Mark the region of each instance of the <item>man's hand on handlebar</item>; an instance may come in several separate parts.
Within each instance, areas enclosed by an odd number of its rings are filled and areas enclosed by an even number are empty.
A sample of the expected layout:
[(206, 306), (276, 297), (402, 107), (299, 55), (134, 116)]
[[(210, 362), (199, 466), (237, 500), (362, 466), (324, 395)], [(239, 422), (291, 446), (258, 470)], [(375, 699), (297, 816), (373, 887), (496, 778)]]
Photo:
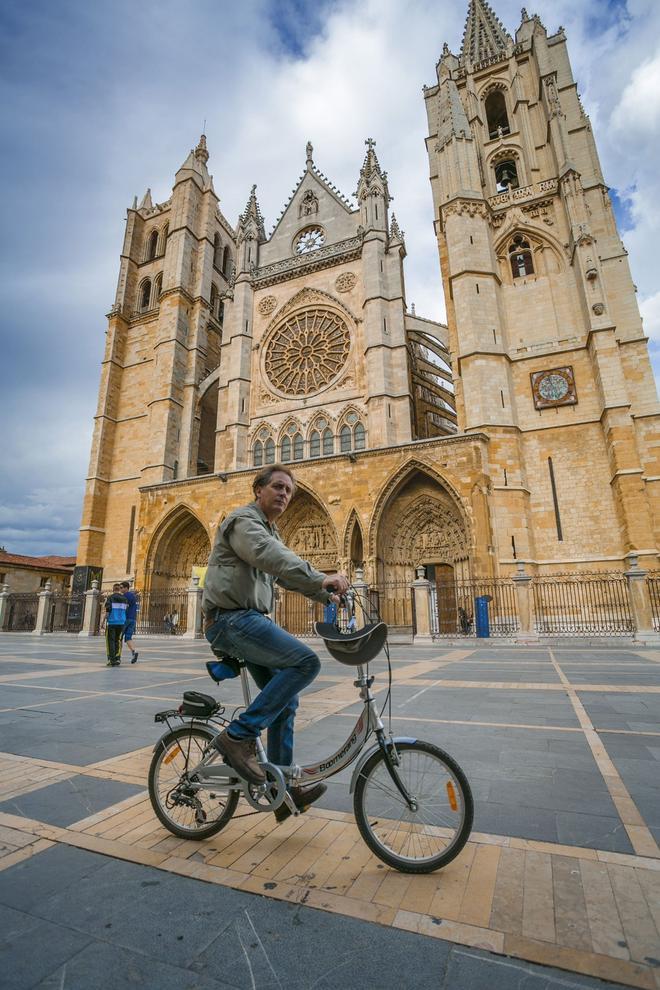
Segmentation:
[(323, 589), (330, 592), (333, 596), (333, 600), (338, 604), (340, 600), (340, 597), (346, 593), (350, 587), (350, 583), (348, 579), (345, 575), (338, 573), (326, 575), (323, 581), (322, 586)]

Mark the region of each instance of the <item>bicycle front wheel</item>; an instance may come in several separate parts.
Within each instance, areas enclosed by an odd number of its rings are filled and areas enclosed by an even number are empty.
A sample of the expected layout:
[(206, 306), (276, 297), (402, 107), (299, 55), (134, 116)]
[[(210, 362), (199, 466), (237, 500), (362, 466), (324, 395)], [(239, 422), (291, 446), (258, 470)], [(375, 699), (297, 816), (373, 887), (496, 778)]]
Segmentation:
[(212, 731), (203, 726), (191, 724), (173, 730), (161, 739), (153, 756), (149, 772), (148, 787), (152, 807), (159, 820), (173, 834), (182, 838), (201, 840), (217, 833), (229, 822), (236, 808), (239, 798), (237, 792), (196, 786), (194, 771), (214, 736)]
[(354, 797), (354, 810), (357, 824), (363, 839), (376, 856), (399, 871), (413, 873), (428, 873), (445, 866), (460, 853), (470, 834), (473, 818), (473, 801), (468, 781), (457, 763), (446, 753), (431, 743), (418, 740), (396, 744), (399, 761), (393, 770), (415, 803), (415, 809), (411, 810), (390, 775), (385, 754), (380, 749), (369, 758), (357, 780)]

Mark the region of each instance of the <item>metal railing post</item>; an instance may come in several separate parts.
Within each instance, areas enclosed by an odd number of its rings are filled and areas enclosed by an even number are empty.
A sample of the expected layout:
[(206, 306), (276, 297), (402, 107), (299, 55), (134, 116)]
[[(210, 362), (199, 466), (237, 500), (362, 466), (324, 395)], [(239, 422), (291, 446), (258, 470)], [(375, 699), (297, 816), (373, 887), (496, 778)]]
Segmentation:
[(355, 592), (354, 605), (354, 611), (356, 623), (356, 628), (362, 628), (368, 623), (369, 619), (368, 611), (369, 605), (369, 590), (367, 582), (364, 579), (364, 571), (360, 568), (356, 568), (353, 586)]

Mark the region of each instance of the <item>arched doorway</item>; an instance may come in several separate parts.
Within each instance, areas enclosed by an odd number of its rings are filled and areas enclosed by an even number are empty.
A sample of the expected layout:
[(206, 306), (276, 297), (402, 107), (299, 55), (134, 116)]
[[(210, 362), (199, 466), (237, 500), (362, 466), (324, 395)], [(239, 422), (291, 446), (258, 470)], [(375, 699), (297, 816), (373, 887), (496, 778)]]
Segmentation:
[(148, 557), (147, 570), (147, 581), (151, 592), (162, 591), (183, 591), (189, 587), (193, 566), (206, 565), (211, 549), (210, 541), (205, 528), (193, 514), (185, 507), (180, 507), (164, 522), (154, 536)]
[(434, 478), (419, 470), (412, 470), (391, 493), (379, 519), (376, 543), (376, 585), (379, 595), (379, 609), (384, 619), (394, 626), (408, 628), (413, 626), (413, 607), (410, 586), (420, 565), (424, 566), (426, 576), (434, 586), (433, 598), (437, 608), (440, 626), (445, 622), (454, 624), (458, 605), (455, 590), (456, 582), (469, 576), (469, 540), (467, 522), (454, 494)]
[[(279, 526), (283, 541), (292, 551), (321, 571), (330, 572), (337, 570), (339, 557), (337, 534), (328, 513), (317, 499), (310, 493), (302, 489), (298, 489)], [(295, 635), (304, 636), (313, 635), (313, 622), (322, 619), (323, 611), (322, 606), (307, 599), (297, 593), (279, 589), (275, 616), (278, 623)]]

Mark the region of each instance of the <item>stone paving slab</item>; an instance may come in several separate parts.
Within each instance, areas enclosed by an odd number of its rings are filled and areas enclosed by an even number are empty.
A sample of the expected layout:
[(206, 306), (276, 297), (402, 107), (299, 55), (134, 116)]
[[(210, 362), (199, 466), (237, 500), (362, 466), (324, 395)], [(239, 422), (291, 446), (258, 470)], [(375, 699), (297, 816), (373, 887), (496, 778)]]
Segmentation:
[[(357, 833), (348, 799), (349, 770), (333, 782), (320, 806), (278, 827), (270, 814), (233, 819), (222, 833), (200, 844), (178, 840), (159, 825), (142, 790), (152, 747), (161, 730), (151, 721), (161, 691), (174, 697), (187, 686), (217, 691), (198, 671), (206, 656), (203, 643), (143, 641), (147, 664), (103, 672), (100, 645), (62, 636), (49, 639), (53, 657), (65, 654), (84, 671), (79, 680), (89, 685), (88, 667), (99, 667), (85, 696), (51, 708), (56, 717), (20, 707), (0, 728), (0, 802), (10, 806), (18, 786), (21, 815), (0, 809), (0, 906), (16, 915), (8, 928), (17, 938), (4, 951), (26, 953), (20, 918), (29, 917), (47, 945), (59, 923), (84, 942), (62, 942), (50, 969), (29, 971), (30, 987), (130, 986), (133, 975), (146, 987), (288, 986), (426, 986), (456, 988), (479, 985), (535, 988), (616, 986), (660, 988), (660, 851), (655, 841), (657, 777), (647, 780), (647, 767), (657, 767), (660, 737), (644, 735), (638, 724), (601, 727), (589, 705), (593, 696), (618, 716), (639, 713), (639, 702), (660, 698), (637, 680), (641, 666), (624, 667), (619, 651), (536, 648), (524, 651), (516, 680), (516, 648), (462, 645), (395, 649), (395, 729), (439, 742), (464, 764), (477, 798), (477, 824), (466, 849), (447, 869), (419, 878), (396, 873), (373, 858)], [(299, 759), (326, 753), (346, 736), (356, 711), (352, 673), (334, 664), (324, 658), (323, 674), (302, 697), (297, 741)], [(21, 692), (79, 683), (64, 665), (61, 677), (39, 675), (40, 665), (29, 666), (36, 642), (27, 637), (0, 637), (0, 679), (4, 660), (23, 669)], [(63, 803), (50, 799), (84, 780), (99, 800), (86, 817), (55, 821)], [(363, 945), (373, 945), (375, 963), (361, 984), (350, 983)], [(305, 971), (293, 969), (287, 952), (292, 937), (302, 938)], [(193, 958), (185, 954), (190, 940), (210, 923), (209, 944)], [(190, 904), (197, 924), (170, 908), (179, 899)], [(115, 958), (123, 982), (109, 983), (104, 967)], [(80, 857), (68, 870), (55, 860), (65, 850)], [(90, 697), (106, 673), (115, 675), (99, 697)], [(20, 903), (18, 891), (32, 888), (38, 902)], [(229, 707), (238, 696), (235, 685), (222, 691)], [(385, 662), (373, 664), (382, 687)], [(244, 928), (247, 911), (259, 936)], [(456, 694), (453, 708), (444, 704), (448, 690)], [(94, 860), (104, 866), (80, 878)], [(631, 663), (644, 660), (639, 651), (630, 651)], [(35, 749), (28, 755), (28, 729)]]

